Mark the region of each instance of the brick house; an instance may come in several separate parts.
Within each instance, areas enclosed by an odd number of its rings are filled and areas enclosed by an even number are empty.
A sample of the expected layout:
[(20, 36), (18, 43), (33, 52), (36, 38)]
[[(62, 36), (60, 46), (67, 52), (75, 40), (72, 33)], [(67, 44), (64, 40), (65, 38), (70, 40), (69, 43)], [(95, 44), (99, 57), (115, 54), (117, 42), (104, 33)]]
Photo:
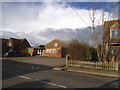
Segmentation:
[(26, 47), (31, 47), (28, 41), (24, 38), (25, 39), (20, 39), (10, 38), (7, 43), (7, 47), (8, 46), (13, 49), (15, 50), (19, 50), (26, 49)]
[(27, 47), (31, 47), (28, 41), (24, 38), (25, 39), (19, 39), (11, 38), (9, 39), (2, 39), (2, 54), (6, 53), (7, 52), (12, 49), (13, 50), (17, 51), (21, 51), (21, 52), (27, 48)]
[(0, 38), (2, 47), (2, 54), (9, 50), (9, 47), (7, 45), (8, 39), (4, 39)]
[(109, 21), (105, 21), (104, 23), (103, 32), (103, 58), (105, 61), (109, 61), (109, 62), (113, 61), (117, 61), (120, 60), (120, 20), (113, 20)]
[(39, 51), (40, 56), (43, 56), (44, 55), (43, 51), (45, 50), (45, 45), (39, 45), (40, 50)]
[(28, 47), (27, 50), (27, 54), (30, 54), (28, 55), (33, 56), (38, 55), (43, 56), (43, 50), (45, 50), (45, 46), (43, 45), (41, 45), (37, 47)]
[(28, 47), (27, 49), (26, 47), (26, 52), (24, 53), (30, 56), (33, 56), (34, 54), (34, 48), (32, 47)]
[(65, 57), (67, 53), (68, 43), (55, 39), (56, 40), (54, 40), (49, 43), (45, 45), (44, 56), (55, 57)]

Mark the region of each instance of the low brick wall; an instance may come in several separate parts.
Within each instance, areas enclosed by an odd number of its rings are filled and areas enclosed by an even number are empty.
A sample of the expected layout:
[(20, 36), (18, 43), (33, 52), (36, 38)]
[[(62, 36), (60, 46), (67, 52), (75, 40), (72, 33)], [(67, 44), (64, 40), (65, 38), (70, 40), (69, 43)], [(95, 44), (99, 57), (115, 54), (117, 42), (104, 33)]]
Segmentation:
[(62, 57), (61, 53), (45, 53), (45, 56), (52, 57)]

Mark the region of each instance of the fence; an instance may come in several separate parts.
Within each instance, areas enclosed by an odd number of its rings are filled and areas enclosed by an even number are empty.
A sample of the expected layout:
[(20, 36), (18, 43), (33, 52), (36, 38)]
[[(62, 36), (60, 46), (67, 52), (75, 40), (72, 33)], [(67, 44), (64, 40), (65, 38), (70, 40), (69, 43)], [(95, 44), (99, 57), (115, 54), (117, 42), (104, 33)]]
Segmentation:
[(114, 63), (116, 62), (112, 63), (113, 62), (110, 63), (109, 63), (105, 62), (107, 63), (103, 62), (96, 62), (84, 61), (74, 60), (70, 60), (66, 59), (66, 66), (80, 67), (93, 68), (97, 69), (101, 69), (114, 70), (118, 70), (118, 63)]

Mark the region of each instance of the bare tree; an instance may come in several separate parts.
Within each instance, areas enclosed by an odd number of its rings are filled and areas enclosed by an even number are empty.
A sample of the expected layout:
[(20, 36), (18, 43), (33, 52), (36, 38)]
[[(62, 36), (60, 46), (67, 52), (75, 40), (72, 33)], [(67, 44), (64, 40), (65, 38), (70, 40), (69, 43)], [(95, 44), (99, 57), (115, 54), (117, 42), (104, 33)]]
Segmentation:
[[(98, 58), (99, 61), (103, 60), (103, 54), (102, 50), (103, 52), (103, 47), (105, 47), (102, 41), (101, 44), (103, 45), (100, 45), (99, 37), (99, 33), (96, 31), (98, 31), (96, 26), (100, 24), (101, 24), (103, 32), (102, 30), (103, 34), (105, 29), (103, 29), (107, 27), (104, 25), (104, 21), (110, 20), (110, 18), (112, 15), (110, 12), (110, 10), (111, 12), (113, 8), (116, 4), (113, 3), (113, 1), (110, 5), (109, 3), (109, 7), (108, 9), (108, 5), (105, 4), (107, 3), (103, 3), (103, 6), (100, 5), (100, 6), (99, 5), (99, 3), (93, 3), (92, 8), (90, 11), (90, 16), (89, 14), (91, 23), (90, 27), (86, 22), (77, 12), (78, 11), (75, 11), (74, 7), (71, 6), (67, 1), (67, 0), (66, 1), (67, 3), (73, 10), (77, 15), (89, 28), (90, 29), (92, 38), (95, 46), (97, 50), (97, 54)], [(107, 11), (109, 9), (109, 13), (106, 13), (106, 9)], [(99, 7), (100, 7), (103, 7), (102, 8), (98, 10)], [(109, 38), (109, 34), (108, 37), (105, 38)]]
[(99, 49), (98, 44), (99, 46), (98, 39), (98, 34), (96, 30), (96, 22), (95, 24), (96, 20), (97, 16), (96, 18), (97, 9), (97, 5), (94, 5), (94, 6), (90, 12), (92, 13), (88, 16), (90, 16), (91, 24), (92, 24), (90, 28), (92, 33), (93, 39), (93, 41), (97, 50), (97, 55), (100, 62), (100, 56)]
[[(105, 21), (110, 20), (111, 14), (112, 13), (107, 13), (106, 15), (106, 11), (107, 5), (103, 4), (105, 5), (103, 5), (101, 10), (98, 10), (101, 12), (97, 12), (99, 11), (97, 10), (99, 6), (99, 3), (94, 3), (92, 6), (92, 8), (89, 13), (91, 25), (90, 27), (91, 33), (93, 37), (93, 41), (95, 46), (97, 50), (98, 61), (99, 60), (100, 62), (103, 58), (102, 55), (103, 57), (102, 53), (103, 55), (102, 51), (104, 46), (102, 42), (100, 42), (99, 43), (99, 38), (96, 26), (100, 24), (102, 25), (102, 30), (104, 30), (105, 26), (104, 25), (104, 21), (107, 20)], [(109, 8), (109, 11), (111, 11), (113, 6), (115, 5), (113, 4), (111, 4), (111, 8)], [(100, 46), (102, 46), (100, 49), (99, 44), (101, 43), (102, 45)], [(108, 35), (107, 39), (109, 37)], [(98, 15), (100, 16), (97, 16)], [(104, 34), (104, 31), (103, 32)]]

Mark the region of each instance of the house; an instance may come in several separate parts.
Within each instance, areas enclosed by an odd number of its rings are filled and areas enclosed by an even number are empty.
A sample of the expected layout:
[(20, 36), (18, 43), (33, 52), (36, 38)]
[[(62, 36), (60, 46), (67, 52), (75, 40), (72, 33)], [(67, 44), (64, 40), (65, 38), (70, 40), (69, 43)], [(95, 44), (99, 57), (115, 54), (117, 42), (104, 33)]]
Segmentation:
[(10, 38), (7, 43), (7, 47), (8, 45), (11, 49), (18, 50), (26, 49), (26, 47), (31, 47), (28, 41), (24, 38), (25, 39), (20, 39)]
[(40, 51), (39, 52), (40, 56), (44, 56), (43, 50), (44, 52), (45, 48), (45, 45), (40, 45), (39, 48), (40, 46)]
[(113, 20), (109, 21), (105, 21), (104, 23), (103, 32), (103, 58), (106, 62), (107, 61), (111, 62), (114, 61), (112, 62), (120, 60), (120, 20)]
[(22, 51), (24, 50), (28, 47), (31, 47), (28, 41), (24, 38), (25, 39), (19, 39), (12, 38), (8, 39), (2, 39), (2, 54), (3, 54), (11, 50), (18, 51), (16, 52), (21, 52), (21, 54), (25, 52)]
[(34, 56), (34, 48), (32, 47), (28, 47), (27, 49), (26, 47), (26, 52), (24, 53), (30, 56)]
[(3, 53), (7, 52), (9, 50), (9, 46), (8, 48), (7, 43), (8, 39), (4, 39), (0, 38), (2, 47), (2, 56), (3, 54)]
[(67, 53), (68, 43), (65, 42), (60, 40), (54, 39), (56, 40), (54, 40), (49, 43), (45, 45), (44, 56), (53, 57), (65, 57)]
[(27, 50), (27, 54), (31, 56), (33, 56), (38, 55), (43, 56), (43, 50), (45, 50), (45, 46), (43, 45), (41, 45), (37, 47), (28, 47)]

